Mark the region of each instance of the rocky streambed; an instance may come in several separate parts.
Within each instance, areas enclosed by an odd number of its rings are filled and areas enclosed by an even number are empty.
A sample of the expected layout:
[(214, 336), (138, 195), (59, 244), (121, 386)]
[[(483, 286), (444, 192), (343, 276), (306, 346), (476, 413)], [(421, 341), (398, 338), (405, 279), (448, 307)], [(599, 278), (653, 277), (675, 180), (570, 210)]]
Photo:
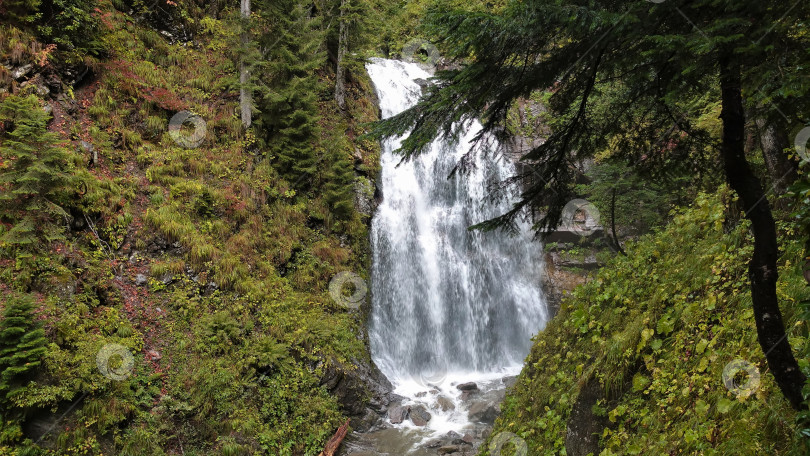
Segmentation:
[(458, 380), (446, 380), (432, 384), (425, 384), (423, 390), (417, 392), (411, 385), (398, 387), (395, 391), (407, 390), (408, 396), (391, 393), (389, 405), (380, 410), (379, 420), (365, 432), (354, 432), (345, 439), (339, 454), (357, 456), (452, 455), (461, 456), (477, 454), (481, 444), (489, 436), (494, 422), (500, 412), (500, 407), (507, 389), (515, 382), (515, 376), (490, 378), (471, 382), (462, 382)]

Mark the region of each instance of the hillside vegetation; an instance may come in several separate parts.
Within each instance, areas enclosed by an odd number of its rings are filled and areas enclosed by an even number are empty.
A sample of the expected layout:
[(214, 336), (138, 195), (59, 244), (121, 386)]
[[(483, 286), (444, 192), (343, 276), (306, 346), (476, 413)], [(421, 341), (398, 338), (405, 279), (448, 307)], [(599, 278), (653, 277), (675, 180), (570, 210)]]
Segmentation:
[[(810, 293), (810, 181), (807, 176), (808, 48), (808, 6), (800, 2), (785, 10), (767, 2), (716, 0), (619, 1), (305, 0), (252, 1), (252, 5), (200, 0), (0, 0), (0, 455), (318, 455), (343, 423), (364, 425), (384, 414), (366, 335), (370, 251), (368, 230), (378, 194), (379, 139), (414, 131), (401, 150), (406, 160), (423, 152), (436, 137), (455, 138), (463, 121), (475, 118), (503, 145), (522, 137), (530, 147), (510, 151), (519, 174), (489, 187), (495, 200), (511, 189), (521, 196), (508, 213), (474, 226), (496, 236), (528, 218), (540, 236), (583, 214), (564, 208), (574, 199), (587, 198), (600, 213), (607, 234), (593, 260), (602, 268), (564, 299), (559, 312), (534, 339), (534, 345), (481, 454), (494, 456), (660, 454), (721, 455), (800, 455), (809, 453)], [(437, 76), (417, 106), (381, 123), (364, 63), (370, 56), (429, 58), (441, 51)], [(554, 247), (572, 257), (591, 256), (585, 244)], [(467, 154), (456, 177), (475, 164)]]
[(301, 15), (301, 10), (290, 5), (255, 5), (256, 40), (283, 34), (253, 68), (257, 97), (254, 127), (244, 131), (238, 116), (239, 27), (233, 10), (216, 3), (66, 2), (11, 1), (0, 6), (10, 20), (0, 30), (0, 189), (0, 311), (6, 315), (0, 322), (0, 454), (119, 454), (123, 455), (196, 454), (317, 454), (346, 417), (337, 401), (322, 384), (327, 370), (347, 371), (369, 360), (364, 338), (365, 309), (346, 308), (328, 294), (329, 281), (342, 270), (368, 277), (367, 215), (355, 209), (355, 187), (367, 188), (380, 160), (377, 142), (359, 139), (362, 124), (376, 119), (371, 87), (359, 63), (351, 65), (347, 112), (338, 112), (332, 97), (334, 74), (326, 53), (331, 29)]
[[(807, 454), (795, 413), (784, 399), (769, 374), (756, 338), (744, 260), (752, 249), (748, 223), (729, 216), (730, 194), (726, 191), (719, 196), (700, 196), (692, 206), (681, 210), (665, 228), (626, 246), (627, 256), (617, 256), (600, 270), (594, 279), (565, 298), (559, 313), (538, 336), (517, 383), (508, 395), (494, 433), (507, 430), (526, 440), (530, 455), (586, 454), (588, 439), (597, 454), (788, 455)], [(778, 291), (788, 325), (789, 340), (806, 370), (810, 349), (807, 323), (799, 305), (810, 297), (802, 275), (801, 244), (788, 238), (784, 239)], [(727, 388), (727, 366), (737, 387)]]

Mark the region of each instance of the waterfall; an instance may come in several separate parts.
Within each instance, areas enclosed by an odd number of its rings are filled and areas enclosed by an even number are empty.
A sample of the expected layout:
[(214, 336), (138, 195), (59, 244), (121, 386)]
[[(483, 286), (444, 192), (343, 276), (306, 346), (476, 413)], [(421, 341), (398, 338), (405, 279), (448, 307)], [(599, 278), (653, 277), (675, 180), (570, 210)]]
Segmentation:
[[(417, 393), (431, 389), (452, 396), (456, 383), (501, 377), (517, 372), (531, 345), (530, 338), (541, 329), (547, 319), (545, 299), (540, 286), (542, 267), (542, 246), (533, 240), (528, 225), (515, 237), (501, 232), (483, 233), (466, 228), (507, 211), (515, 198), (494, 202), (487, 198), (487, 184), (514, 175), (514, 164), (506, 158), (489, 156), (478, 160), (476, 169), (467, 174), (448, 179), (449, 173), (469, 147), (468, 142), (481, 128), (480, 122), (472, 122), (459, 144), (453, 145), (439, 141), (433, 143), (429, 151), (408, 162), (400, 163), (401, 157), (392, 154), (403, 138), (383, 142), (381, 185), (383, 200), (372, 220), (371, 239), (373, 254), (372, 277), (372, 307), (369, 330), (372, 355), (376, 363), (397, 388), (398, 393), (417, 400)], [(389, 118), (415, 104), (421, 93), (418, 79), (427, 79), (431, 76), (415, 64), (373, 58), (366, 67), (377, 91), (383, 118)], [(431, 423), (459, 422), (462, 410), (456, 410), (457, 415), (435, 420)]]

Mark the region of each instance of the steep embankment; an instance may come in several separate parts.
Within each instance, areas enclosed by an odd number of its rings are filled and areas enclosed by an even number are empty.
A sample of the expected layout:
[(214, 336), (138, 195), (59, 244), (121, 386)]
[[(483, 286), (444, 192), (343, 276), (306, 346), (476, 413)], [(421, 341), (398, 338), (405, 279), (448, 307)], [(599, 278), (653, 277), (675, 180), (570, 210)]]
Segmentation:
[[(40, 216), (39, 222), (53, 226), (56, 240), (48, 244), (33, 230), (33, 243), (0, 242), (0, 311), (20, 308), (20, 320), (5, 319), (4, 328), (20, 322), (31, 338), (4, 332), (0, 354), (3, 362), (16, 363), (25, 343), (44, 347), (40, 365), (26, 364), (0, 383), (4, 394), (0, 455), (24, 448), (35, 454), (103, 454), (140, 455), (181, 454), (317, 454), (347, 415), (359, 417), (371, 413), (364, 405), (373, 395), (357, 376), (375, 377), (365, 343), (365, 308), (346, 308), (330, 296), (327, 285), (338, 272), (349, 271), (367, 279), (369, 254), (367, 225), (379, 156), (378, 144), (354, 139), (363, 133), (357, 125), (377, 118), (371, 85), (360, 72), (351, 77), (347, 113), (338, 112), (330, 96), (334, 78), (327, 65), (316, 72), (315, 111), (276, 112), (272, 115), (318, 118), (313, 139), (302, 140), (311, 161), (299, 179), (280, 164), (286, 151), (274, 147), (273, 126), (259, 116), (257, 127), (245, 133), (238, 116), (237, 70), (230, 47), (239, 37), (226, 21), (169, 3), (155, 9), (120, 10), (102, 1), (82, 19), (95, 24), (93, 46), (104, 50), (80, 62), (55, 59), (60, 53), (38, 41), (23, 25), (1, 27), (0, 56), (2, 174), (9, 177), (24, 144), (43, 147), (45, 128), (57, 135), (50, 143), (56, 160), (47, 164), (67, 173), (57, 186), (43, 191), (68, 212), (62, 217)], [(0, 236), (24, 225), (12, 211), (2, 214)], [(44, 329), (44, 339), (24, 320), (26, 302), (34, 304), (33, 316)], [(192, 128), (174, 115), (186, 111), (192, 115)], [(269, 85), (267, 97), (279, 96), (280, 88)], [(195, 24), (196, 34), (186, 33), (185, 21)]]
[[(489, 449), (502, 445), (503, 455), (513, 455), (511, 442), (525, 442), (529, 455), (695, 454), (718, 455), (804, 454), (794, 420), (796, 415), (782, 397), (769, 372), (756, 337), (746, 270), (752, 247), (746, 221), (730, 220), (726, 213), (728, 199), (702, 196), (689, 208), (677, 215), (667, 228), (627, 246), (628, 257), (618, 256), (599, 271), (597, 277), (565, 299), (559, 313), (538, 336), (516, 385), (509, 392), (493, 435), (509, 436), (488, 442)], [(789, 326), (790, 341), (799, 359), (808, 359), (807, 325), (800, 318), (800, 302), (809, 297), (800, 269), (801, 245), (783, 233), (779, 287), (780, 304)]]

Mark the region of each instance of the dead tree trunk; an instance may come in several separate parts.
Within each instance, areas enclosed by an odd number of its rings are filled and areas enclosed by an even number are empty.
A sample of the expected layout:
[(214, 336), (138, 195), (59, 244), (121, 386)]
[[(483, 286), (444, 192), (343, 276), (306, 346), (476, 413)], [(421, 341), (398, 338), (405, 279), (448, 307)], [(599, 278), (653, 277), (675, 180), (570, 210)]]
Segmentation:
[(345, 62), (344, 60), (348, 45), (348, 11), (347, 11), (349, 0), (341, 0), (339, 32), (339, 38), (337, 56), (335, 97), (338, 107), (342, 110), (346, 110), (346, 103)]
[[(243, 57), (240, 64), (240, 108), (242, 124), (244, 128), (250, 127), (252, 120), (252, 95), (248, 87), (250, 75), (247, 63)], [(241, 15), (245, 29), (243, 29), (241, 37), (242, 38), (243, 52), (247, 53), (247, 48), (249, 44), (249, 34), (246, 28), (250, 18), (251, 10), (250, 0), (241, 0)]]

